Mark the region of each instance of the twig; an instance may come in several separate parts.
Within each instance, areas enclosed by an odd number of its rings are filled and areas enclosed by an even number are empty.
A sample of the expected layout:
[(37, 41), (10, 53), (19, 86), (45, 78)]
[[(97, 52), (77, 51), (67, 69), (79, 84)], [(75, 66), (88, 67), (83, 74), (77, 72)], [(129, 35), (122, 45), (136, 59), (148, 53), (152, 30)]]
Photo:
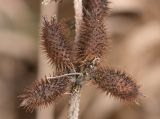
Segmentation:
[[(81, 91), (81, 87), (80, 85), (77, 85), (73, 86), (72, 90), (69, 104), (68, 119), (78, 119), (79, 113), (79, 107), (80, 99)], [(79, 32), (82, 19), (82, 0), (74, 0), (75, 17), (76, 24), (75, 22), (76, 29), (75, 32), (76, 30), (75, 42), (77, 42), (79, 38)], [(77, 78), (76, 80), (78, 80)]]
[(80, 101), (81, 91), (81, 86), (79, 85), (77, 86), (72, 89), (71, 96), (69, 104), (69, 108), (68, 119), (78, 119), (79, 113), (80, 108), (79, 110)]
[(47, 77), (47, 79), (53, 79), (60, 78), (68, 76), (72, 76), (79, 75), (79, 76), (84, 74), (80, 73), (70, 73), (68, 74), (61, 75), (59, 76), (51, 77)]
[(76, 24), (75, 22), (76, 29), (75, 30), (76, 32), (75, 41), (78, 41), (79, 37), (79, 33), (80, 27), (82, 20), (82, 16), (83, 12), (82, 11), (82, 0), (74, 0), (74, 4), (75, 14), (75, 20)]
[(41, 3), (44, 5), (46, 5), (50, 3), (52, 1), (50, 0), (43, 0)]

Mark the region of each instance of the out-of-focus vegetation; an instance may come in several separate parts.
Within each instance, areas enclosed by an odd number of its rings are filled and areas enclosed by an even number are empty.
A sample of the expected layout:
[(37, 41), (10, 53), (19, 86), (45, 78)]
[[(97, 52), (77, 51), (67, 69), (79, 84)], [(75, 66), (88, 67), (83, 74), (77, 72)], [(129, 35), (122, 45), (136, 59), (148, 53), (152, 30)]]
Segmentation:
[(27, 1), (21, 0), (13, 0), (15, 1), (7, 0), (0, 0), (0, 96), (0, 119), (16, 119), (21, 118), (25, 119), (30, 118), (30, 117), (35, 114), (28, 114), (24, 113), (24, 110), (20, 110), (18, 107), (18, 103), (17, 96), (24, 87), (28, 84), (28, 85), (36, 78), (37, 70), (37, 46), (39, 19), (40, 8), (39, 4), (40, 4), (38, 0), (25, 0)]
[[(111, 97), (106, 96), (94, 87), (89, 84), (85, 86), (82, 95), (80, 118), (83, 119), (159, 119), (160, 117), (160, 40), (160, 0), (110, 0), (109, 8), (110, 7), (109, 17), (106, 17), (106, 23), (108, 30), (108, 32), (112, 40), (112, 49), (106, 59), (109, 65), (116, 68), (123, 69), (134, 77), (141, 86), (142, 91), (146, 97), (142, 99), (140, 105), (131, 107), (122, 103)], [(17, 97), (20, 92), (34, 80), (37, 78), (37, 70), (43, 70), (43, 66), (38, 69), (37, 65), (38, 63), (38, 42), (39, 37), (40, 5), (41, 0), (0, 0), (0, 95), (0, 119), (39, 119), (39, 115), (36, 118), (36, 114), (25, 113), (24, 109), (18, 108), (19, 103)], [(67, 96), (58, 99), (54, 107), (55, 109), (53, 116), (57, 119), (66, 119), (67, 109)], [(58, 9), (59, 11), (59, 18), (67, 17), (68, 18), (73, 18), (73, 4), (71, 0), (63, 0)], [(49, 10), (45, 12), (54, 12)]]

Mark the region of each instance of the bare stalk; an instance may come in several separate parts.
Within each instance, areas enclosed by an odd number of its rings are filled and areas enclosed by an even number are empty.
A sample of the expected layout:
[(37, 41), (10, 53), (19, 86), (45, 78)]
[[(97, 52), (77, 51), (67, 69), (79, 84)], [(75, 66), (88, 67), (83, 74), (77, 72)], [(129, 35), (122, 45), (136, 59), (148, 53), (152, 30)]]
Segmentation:
[(81, 73), (70, 73), (68, 74), (61, 75), (59, 76), (51, 77), (47, 77), (47, 79), (53, 79), (60, 78), (68, 76), (72, 76), (79, 75), (84, 75)]
[[(75, 85), (72, 90), (69, 104), (68, 119), (78, 119), (79, 113), (80, 98), (81, 92), (81, 86), (79, 85)], [(79, 37), (79, 32), (82, 19), (82, 0), (74, 0), (75, 17), (76, 25), (75, 23), (76, 28), (75, 32), (76, 31), (75, 41), (78, 41)]]
[(75, 20), (76, 24), (75, 22), (76, 29), (75, 30), (76, 32), (75, 41), (78, 41), (79, 37), (79, 33), (80, 27), (82, 20), (82, 13), (83, 15), (82, 10), (82, 0), (74, 0), (74, 4), (75, 14)]
[(43, 0), (42, 3), (44, 5), (46, 5), (50, 3), (52, 1), (50, 0)]
[(80, 108), (79, 110), (80, 101), (81, 91), (81, 86), (78, 85), (72, 89), (71, 96), (69, 104), (69, 108), (68, 119), (78, 119), (79, 113)]

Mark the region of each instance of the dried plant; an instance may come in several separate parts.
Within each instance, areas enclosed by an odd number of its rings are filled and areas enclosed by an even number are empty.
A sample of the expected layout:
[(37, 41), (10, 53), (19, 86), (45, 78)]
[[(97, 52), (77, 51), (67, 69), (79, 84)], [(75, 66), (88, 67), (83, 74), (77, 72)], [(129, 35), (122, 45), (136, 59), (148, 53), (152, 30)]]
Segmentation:
[(94, 79), (93, 82), (95, 84), (104, 91), (108, 94), (109, 94), (114, 97), (118, 98), (123, 101), (127, 101), (132, 102), (138, 101), (138, 97), (140, 94), (139, 89), (139, 85), (138, 87), (133, 79), (125, 73), (124, 72), (113, 69), (108, 68), (104, 67), (99, 67), (96, 69), (91, 71), (93, 72), (89, 73), (91, 74), (91, 79)]
[[(27, 89), (20, 97), (22, 101), (21, 106), (31, 111), (35, 108), (41, 106), (45, 106), (50, 104), (54, 102), (57, 97), (63, 95), (66, 91), (70, 91), (71, 93), (70, 107), (68, 117), (70, 119), (78, 119), (79, 106), (80, 96), (80, 90), (82, 86), (82, 82), (89, 81), (98, 86), (101, 90), (110, 95), (124, 101), (129, 102), (137, 102), (141, 94), (139, 88), (134, 80), (124, 72), (109, 68), (105, 66), (100, 66), (101, 59), (105, 54), (109, 45), (109, 41), (104, 23), (104, 18), (108, 10), (107, 4), (108, 4), (107, 0), (82, 0), (82, 17), (81, 21), (77, 21), (81, 19), (76, 17), (76, 32), (78, 39), (73, 43), (68, 36), (68, 31), (64, 22), (57, 22), (56, 18), (52, 16), (51, 20), (44, 19), (41, 36), (42, 40), (42, 44), (44, 48), (45, 52), (49, 59), (51, 63), (56, 66), (56, 75), (59, 76), (46, 77), (40, 81), (36, 81), (31, 88)], [(81, 13), (80, 11), (75, 13)]]
[(25, 107), (27, 111), (33, 111), (33, 109), (37, 107), (42, 105), (45, 106), (46, 106), (54, 102), (57, 97), (66, 92), (66, 89), (69, 85), (71, 83), (69, 78), (67, 77), (58, 77), (54, 79), (47, 79), (47, 77), (44, 77), (46, 78), (39, 80), (41, 81), (35, 81), (31, 87), (31, 88), (25, 90), (23, 94), (19, 96), (19, 98), (24, 100), (23, 101), (20, 105)]
[(71, 40), (69, 40), (67, 28), (66, 30), (65, 25), (62, 20), (62, 22), (57, 23), (56, 18), (52, 18), (50, 22), (48, 21), (44, 18), (44, 22), (43, 24), (41, 38), (42, 36), (42, 45), (44, 46), (44, 50), (46, 53), (48, 58), (51, 63), (56, 65), (56, 70), (59, 72), (64, 72), (68, 71), (69, 72), (74, 69), (72, 52), (73, 52)]
[(41, 3), (44, 5), (46, 5), (53, 1), (57, 2), (61, 2), (63, 0), (43, 0)]

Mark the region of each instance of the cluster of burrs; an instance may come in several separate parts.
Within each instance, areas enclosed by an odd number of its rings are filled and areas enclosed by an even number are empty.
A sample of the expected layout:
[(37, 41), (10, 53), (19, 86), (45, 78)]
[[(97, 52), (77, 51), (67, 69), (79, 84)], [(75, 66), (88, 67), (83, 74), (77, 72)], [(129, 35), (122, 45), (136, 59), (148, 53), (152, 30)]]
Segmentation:
[(32, 111), (37, 107), (42, 106), (46, 106), (52, 103), (54, 103), (57, 98), (58, 97), (65, 93), (73, 90), (75, 85), (82, 85), (86, 82), (90, 82), (95, 85), (96, 85), (106, 93), (121, 100), (129, 102), (135, 102), (139, 99), (140, 93), (141, 95), (139, 88), (133, 79), (124, 72), (113, 69), (103, 65), (101, 65), (102, 60), (107, 51), (109, 47), (109, 38), (108, 38), (104, 22), (104, 19), (107, 13), (108, 9), (107, 4), (108, 6), (108, 0), (83, 0), (83, 12), (82, 21), (80, 25), (79, 38), (76, 42), (70, 38), (70, 31), (65, 21), (64, 20), (59, 22), (57, 20), (54, 16), (50, 20), (44, 19), (42, 29), (41, 38), (42, 44), (44, 48), (45, 53), (49, 60), (51, 64), (56, 67), (56, 73), (52, 76), (43, 78), (43, 79), (35, 81), (31, 87), (25, 90), (23, 94), (19, 96), (22, 101), (21, 106), (26, 108), (27, 110)]

